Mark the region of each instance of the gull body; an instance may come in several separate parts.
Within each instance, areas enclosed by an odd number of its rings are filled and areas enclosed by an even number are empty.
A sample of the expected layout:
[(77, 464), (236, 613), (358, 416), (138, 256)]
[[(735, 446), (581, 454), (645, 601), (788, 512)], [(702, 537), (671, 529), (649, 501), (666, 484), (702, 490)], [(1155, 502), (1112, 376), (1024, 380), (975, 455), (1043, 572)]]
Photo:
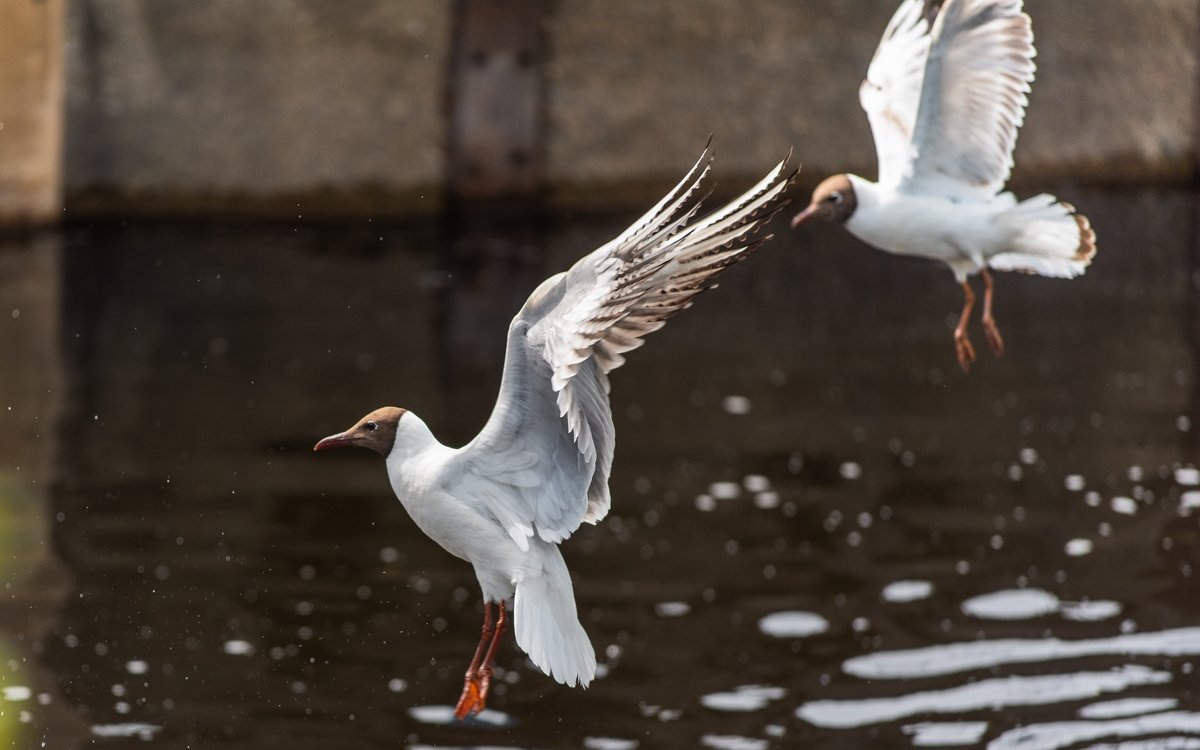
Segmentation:
[(904, 0), (889, 24), (860, 89), (860, 101), (871, 123), (879, 162), (879, 179), (875, 182), (853, 174), (834, 175), (817, 186), (810, 205), (793, 219), (793, 227), (813, 219), (837, 221), (862, 241), (887, 252), (942, 261), (949, 266), (964, 292), (964, 305), (955, 334), (957, 357), (965, 371), (976, 357), (965, 330), (975, 301), (967, 276), (979, 273), (986, 287), (982, 322), (992, 349), (999, 356), (1005, 348), (992, 314), (993, 280), (987, 269), (1018, 271), (1068, 279), (1082, 274), (1096, 252), (1095, 235), (1087, 218), (1046, 193), (1021, 202), (1003, 189), (1013, 167), (1012, 155), (1035, 69), (1032, 27), (1020, 0), (947, 0), (940, 4), (926, 0)]
[[(785, 159), (750, 191), (709, 215), (697, 219), (712, 160), (707, 149), (685, 178), (662, 200), (621, 235), (540, 284), (510, 323), (500, 393), (488, 422), (470, 443), (458, 449), (443, 445), (419, 416), (398, 407), (377, 408), (349, 429), (319, 441), (314, 450), (343, 446), (369, 447), (384, 456), (391, 487), (417, 526), (449, 553), (473, 565), (485, 601), (483, 630), (455, 714), (461, 718), (484, 708), (494, 657), (512, 605), (516, 641), (536, 665), (561, 684), (586, 687), (596, 674), (595, 653), (578, 617), (570, 576), (558, 546), (583, 523), (598, 523), (611, 507), (608, 483), (615, 442), (607, 374), (624, 363), (623, 353), (642, 345), (644, 337), (684, 308), (720, 274), (768, 238), (753, 235), (784, 203), (783, 195), (792, 177)], [(498, 605), (499, 619), (492, 625), (492, 603)]]

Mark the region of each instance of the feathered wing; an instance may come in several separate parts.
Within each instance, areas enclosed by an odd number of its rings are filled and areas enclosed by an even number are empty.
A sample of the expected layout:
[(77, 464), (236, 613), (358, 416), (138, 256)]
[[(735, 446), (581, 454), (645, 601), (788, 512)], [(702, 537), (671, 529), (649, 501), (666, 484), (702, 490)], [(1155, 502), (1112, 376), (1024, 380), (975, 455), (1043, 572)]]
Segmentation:
[(547, 279), (532, 294), (510, 325), (504, 373), (496, 408), (482, 431), (458, 456), (463, 469), (495, 480), (478, 484), (496, 488), (482, 502), (523, 549), (534, 535), (550, 543), (564, 540), (584, 521), (595, 523), (606, 515), (610, 502), (607, 484), (615, 441), (606, 374), (623, 364), (623, 353), (639, 347), (645, 335), (661, 327), (669, 317), (689, 306), (696, 295), (713, 285), (715, 277), (767, 239), (751, 235), (785, 203), (781, 198), (795, 172), (788, 173), (786, 159), (748, 192), (709, 215), (695, 220), (712, 161), (707, 149), (682, 182), (620, 236), (578, 261), (570, 270)]
[(976, 194), (997, 195), (1011, 173), (1013, 151), (1035, 71), (1033, 39), (1030, 18), (1022, 10), (1022, 0), (946, 0), (933, 26), (912, 143), (915, 156), (906, 185), (914, 191), (931, 191), (953, 195)]
[(868, 116), (878, 157), (878, 182), (895, 186), (907, 176), (914, 158), (912, 140), (930, 45), (929, 26), (926, 14), (927, 0), (904, 0), (890, 21), (868, 68), (866, 78), (860, 86), (859, 96), (861, 105)]

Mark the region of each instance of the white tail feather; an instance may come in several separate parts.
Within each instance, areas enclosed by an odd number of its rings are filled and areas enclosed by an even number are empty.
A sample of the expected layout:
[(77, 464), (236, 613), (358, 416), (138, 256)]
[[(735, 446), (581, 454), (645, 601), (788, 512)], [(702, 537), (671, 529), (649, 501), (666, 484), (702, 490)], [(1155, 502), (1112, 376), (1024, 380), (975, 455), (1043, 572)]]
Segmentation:
[(595, 675), (596, 663), (594, 650), (587, 635), (578, 619), (569, 573), (556, 547), (552, 547), (553, 554), (546, 557), (543, 573), (516, 581), (514, 613), (514, 629), (517, 643), (541, 670), (563, 685), (587, 687)]
[(1042, 194), (1021, 202), (998, 216), (995, 221), (1011, 230), (1012, 238), (1009, 244), (1011, 250), (991, 256), (987, 260), (988, 266), (997, 270), (1030, 272), (1045, 276), (1071, 278), (1083, 274), (1095, 252), (1095, 236), (1086, 217), (1076, 214), (1072, 205), (1057, 201), (1053, 196)]

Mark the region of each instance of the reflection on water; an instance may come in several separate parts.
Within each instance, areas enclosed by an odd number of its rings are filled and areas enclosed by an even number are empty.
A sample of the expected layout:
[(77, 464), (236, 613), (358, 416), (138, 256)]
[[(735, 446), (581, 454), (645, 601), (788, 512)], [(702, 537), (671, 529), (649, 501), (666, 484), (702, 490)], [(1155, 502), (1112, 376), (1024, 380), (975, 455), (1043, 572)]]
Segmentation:
[[(1200, 735), (1200, 713), (1171, 712), (1110, 721), (1077, 722), (1052, 722), (1008, 731), (989, 744), (990, 750), (1053, 750), (1103, 738), (1127, 738), (1169, 734), (1182, 735)], [(1196, 747), (1196, 739), (1179, 736), (1165, 740), (1159, 736), (1156, 746), (1161, 748), (1184, 747)], [(1142, 742), (1141, 747), (1148, 748), (1153, 746)]]
[(903, 725), (902, 730), (905, 734), (912, 736), (912, 744), (916, 747), (952, 747), (976, 745), (988, 729), (988, 722), (923, 722), (916, 724)]
[(1089, 704), (1079, 710), (1078, 715), (1083, 718), (1092, 719), (1104, 719), (1143, 715), (1177, 708), (1179, 702), (1175, 699), (1169, 698), (1126, 698)]
[(838, 701), (814, 701), (797, 708), (797, 716), (819, 727), (849, 728), (859, 727), (926, 714), (961, 714), (984, 708), (995, 710), (1016, 706), (1032, 706), (1086, 699), (1136, 686), (1161, 685), (1172, 680), (1169, 673), (1135, 665), (1129, 665), (1115, 670), (1032, 676), (1014, 676), (981, 680), (949, 689), (907, 693), (895, 698), (874, 698)]
[(1172, 630), (1086, 640), (1066, 641), (1055, 638), (983, 640), (902, 651), (877, 652), (849, 659), (842, 665), (846, 673), (867, 679), (904, 679), (943, 675), (1015, 663), (1042, 663), (1089, 656), (1112, 655), (1182, 656), (1200, 654), (1200, 628), (1191, 627)]
[(781, 236), (642, 348), (613, 379), (618, 440), (612, 517), (565, 544), (582, 616), (602, 665), (590, 690), (567, 690), (545, 678), (508, 642), (499, 656), (491, 712), (462, 725), (447, 717), (478, 635), (478, 589), (471, 570), (424, 539), (393, 499), (378, 461), (350, 453), (314, 462), (311, 442), (386, 402), (413, 408), (450, 440), (467, 440), (483, 422), (496, 392), (507, 319), (540, 279), (613, 235), (629, 217), (564, 221), (546, 228), (547, 260), (502, 251), (444, 271), (438, 263), (439, 234), (425, 227), (103, 225), (13, 241), (0, 250), (0, 497), (0, 535), (7, 541), (0, 606), (0, 747), (372, 748), (376, 747), (809, 748), (978, 746), (1034, 748), (1195, 746), (1200, 616), (1194, 345), (1187, 330), (1191, 197), (1185, 193), (1077, 191), (1103, 237), (1102, 253), (1087, 276), (1071, 283), (1005, 274), (998, 282), (997, 313), (1011, 350), (961, 376), (948, 343), (959, 294), (942, 268), (876, 254), (835, 230)]

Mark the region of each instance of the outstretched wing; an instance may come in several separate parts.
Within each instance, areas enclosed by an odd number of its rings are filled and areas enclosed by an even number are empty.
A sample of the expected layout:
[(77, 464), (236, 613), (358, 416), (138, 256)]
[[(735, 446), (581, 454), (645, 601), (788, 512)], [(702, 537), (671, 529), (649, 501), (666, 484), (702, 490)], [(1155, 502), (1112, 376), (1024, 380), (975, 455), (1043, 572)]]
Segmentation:
[(752, 238), (756, 230), (787, 202), (781, 198), (795, 172), (788, 173), (786, 159), (751, 190), (701, 220), (695, 221), (712, 160), (707, 149), (686, 177), (662, 200), (621, 235), (575, 263), (570, 270), (547, 279), (532, 294), (510, 325), (504, 373), (497, 404), (485, 428), (457, 457), (463, 471), (490, 480), (471, 483), (485, 496), (478, 498), (523, 549), (534, 535), (553, 543), (566, 538), (584, 521), (594, 523), (606, 515), (610, 502), (607, 482), (612, 461), (615, 435), (609, 402), (607, 373), (623, 364), (623, 353), (642, 345), (644, 336), (662, 326), (669, 317), (689, 306), (698, 293), (713, 286), (715, 277), (769, 238)]
[(912, 137), (916, 121), (930, 43), (927, 9), (928, 0), (904, 0), (890, 21), (868, 68), (867, 75), (860, 87), (860, 102), (869, 119), (878, 158), (878, 182), (895, 186), (907, 176), (913, 160)]
[(955, 195), (998, 194), (1011, 173), (1013, 151), (1035, 71), (1033, 39), (1030, 18), (1022, 10), (1022, 0), (947, 0), (932, 27), (931, 42), (913, 140), (916, 156), (907, 184), (911, 190)]

